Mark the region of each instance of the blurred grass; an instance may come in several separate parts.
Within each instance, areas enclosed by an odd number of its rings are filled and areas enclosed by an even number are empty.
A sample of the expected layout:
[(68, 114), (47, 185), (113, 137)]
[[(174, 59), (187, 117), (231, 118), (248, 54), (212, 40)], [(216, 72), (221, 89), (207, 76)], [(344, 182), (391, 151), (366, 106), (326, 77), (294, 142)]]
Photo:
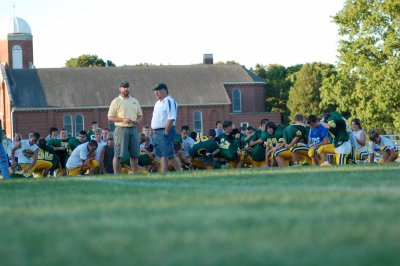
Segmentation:
[(400, 165), (396, 163), (389, 166), (372, 165), (320, 168), (307, 167), (280, 169), (256, 169), (182, 172), (141, 176), (103, 176), (76, 178), (58, 178), (41, 180), (23, 179), (0, 182), (0, 251), (1, 265), (220, 265), (400, 265), (400, 182), (399, 175)]

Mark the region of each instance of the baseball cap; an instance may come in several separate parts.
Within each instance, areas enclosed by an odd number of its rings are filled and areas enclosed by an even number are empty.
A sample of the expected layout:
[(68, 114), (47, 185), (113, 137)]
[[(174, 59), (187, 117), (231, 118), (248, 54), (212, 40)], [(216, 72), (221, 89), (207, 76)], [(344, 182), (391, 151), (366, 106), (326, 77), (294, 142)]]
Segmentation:
[(129, 88), (129, 83), (127, 81), (123, 81), (122, 83), (121, 81), (120, 87)]
[(209, 130), (208, 135), (211, 136), (216, 136), (216, 133), (215, 128), (214, 130), (213, 128)]
[(163, 83), (159, 83), (157, 86), (157, 87), (154, 88), (153, 91), (162, 90), (163, 89), (168, 90), (167, 85)]

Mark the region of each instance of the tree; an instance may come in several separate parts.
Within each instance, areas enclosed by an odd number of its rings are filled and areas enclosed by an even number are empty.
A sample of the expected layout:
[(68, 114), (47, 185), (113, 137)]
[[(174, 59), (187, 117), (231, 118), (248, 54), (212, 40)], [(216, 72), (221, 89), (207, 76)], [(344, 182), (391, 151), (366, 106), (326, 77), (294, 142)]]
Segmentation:
[(70, 59), (66, 61), (65, 66), (68, 67), (115, 67), (115, 65), (112, 61), (108, 60), (106, 62), (102, 59), (100, 58), (96, 55), (91, 55), (85, 54), (75, 58), (70, 58)]
[(324, 82), (321, 92), (322, 99), (321, 108), (332, 104), (337, 106), (338, 111), (350, 113), (352, 117), (359, 117), (367, 128), (400, 127), (400, 118), (399, 114), (400, 106), (400, 81), (399, 77), (400, 69), (400, 2), (396, 0), (347, 0), (344, 7), (334, 18), (335, 23), (339, 25), (339, 33), (342, 37), (339, 46), (339, 55), (337, 69), (337, 74)]
[(293, 118), (297, 114), (301, 114), (304, 116), (308, 116), (312, 114), (319, 116), (323, 111), (319, 106), (321, 101), (320, 94), (320, 88), (322, 85), (323, 80), (327, 78), (333, 74), (334, 66), (330, 64), (313, 63), (303, 65), (300, 70), (292, 75), (291, 78), (293, 81), (293, 85), (290, 90), (288, 99), (287, 106), (290, 111), (290, 117)]
[(214, 64), (220, 64), (235, 65), (239, 65), (239, 63), (233, 60), (229, 61), (222, 62), (224, 61), (219, 61), (216, 63)]
[(283, 123), (286, 124), (289, 122), (289, 111), (287, 107), (287, 99), (288, 101), (290, 87), (292, 86), (292, 82), (289, 77), (300, 69), (302, 65), (298, 65), (286, 68), (284, 66), (276, 64), (272, 64), (267, 66), (257, 64), (254, 69), (250, 69), (261, 78), (266, 80), (266, 112), (281, 112), (282, 114)]

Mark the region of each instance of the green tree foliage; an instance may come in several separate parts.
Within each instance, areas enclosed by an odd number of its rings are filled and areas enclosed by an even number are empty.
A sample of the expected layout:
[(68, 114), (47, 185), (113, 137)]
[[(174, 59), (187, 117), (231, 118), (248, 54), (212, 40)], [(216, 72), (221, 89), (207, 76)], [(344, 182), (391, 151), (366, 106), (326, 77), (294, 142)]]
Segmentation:
[(266, 112), (281, 112), (283, 117), (283, 123), (287, 124), (289, 121), (289, 111), (287, 108), (287, 99), (288, 101), (290, 87), (292, 86), (292, 82), (289, 77), (300, 69), (302, 65), (298, 65), (286, 68), (284, 66), (276, 64), (272, 64), (267, 66), (257, 64), (252, 71), (262, 78), (266, 80)]
[(97, 56), (98, 55), (91, 55), (85, 54), (75, 58), (70, 58), (70, 59), (66, 61), (65, 66), (68, 67), (115, 67), (115, 64), (111, 61), (109, 60), (105, 61)]
[(288, 99), (287, 106), (290, 111), (290, 117), (293, 118), (297, 114), (301, 114), (304, 116), (308, 116), (312, 114), (319, 116), (323, 111), (319, 106), (321, 100), (320, 95), (320, 88), (322, 85), (323, 80), (327, 78), (333, 74), (334, 66), (330, 64), (314, 63), (303, 65), (299, 71), (295, 73), (290, 77), (293, 81), (293, 85), (290, 90)]
[(337, 74), (325, 81), (321, 90), (321, 107), (332, 106), (337, 106), (338, 111), (350, 113), (352, 117), (359, 117), (367, 128), (400, 127), (400, 77), (400, 0), (347, 0), (344, 7), (334, 18), (335, 23), (339, 26), (339, 33), (342, 37), (339, 46), (339, 58), (337, 68)]
[(214, 64), (220, 64), (235, 65), (239, 65), (239, 63), (233, 60), (229, 61), (222, 62), (224, 61), (219, 61), (216, 63)]

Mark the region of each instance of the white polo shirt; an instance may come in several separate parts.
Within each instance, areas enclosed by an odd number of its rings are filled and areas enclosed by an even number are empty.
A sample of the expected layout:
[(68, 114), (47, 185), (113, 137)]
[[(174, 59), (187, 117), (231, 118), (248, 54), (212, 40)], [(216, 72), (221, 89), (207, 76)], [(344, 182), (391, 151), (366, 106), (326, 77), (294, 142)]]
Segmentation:
[(165, 128), (167, 123), (167, 120), (174, 120), (173, 125), (175, 125), (176, 118), (177, 114), (177, 110), (178, 106), (176, 102), (173, 98), (168, 95), (167, 97), (166, 97), (162, 100), (158, 100), (155, 105), (153, 112), (152, 120), (151, 123), (151, 127), (152, 129), (156, 129)]
[(75, 168), (80, 167), (83, 165), (84, 160), (86, 160), (89, 154), (88, 147), (89, 142), (84, 142), (86, 143), (81, 144), (74, 149), (67, 161), (66, 166), (67, 169), (71, 169)]

